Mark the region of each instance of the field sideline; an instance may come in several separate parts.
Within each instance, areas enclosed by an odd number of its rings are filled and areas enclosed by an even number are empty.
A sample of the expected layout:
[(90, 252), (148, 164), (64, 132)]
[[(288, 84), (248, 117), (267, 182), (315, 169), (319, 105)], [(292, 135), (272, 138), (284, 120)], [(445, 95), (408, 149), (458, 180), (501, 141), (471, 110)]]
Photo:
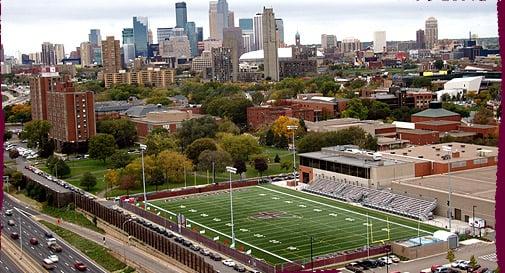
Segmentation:
[[(250, 250), (253, 256), (263, 259), (272, 264), (276, 264), (300, 260), (308, 261), (310, 257), (310, 238), (313, 237), (313, 254), (317, 256), (366, 246), (367, 244), (378, 245), (390, 240), (406, 239), (423, 235), (432, 234), (437, 228), (422, 223), (419, 230), (417, 221), (394, 216), (317, 196), (272, 185), (233, 189), (233, 205), (236, 245), (238, 249), (245, 251)], [(231, 243), (230, 196), (228, 190), (195, 196), (180, 197), (149, 202), (155, 212), (173, 221), (179, 213), (184, 214), (189, 223), (188, 227), (198, 231), (208, 237), (216, 239), (227, 244)]]

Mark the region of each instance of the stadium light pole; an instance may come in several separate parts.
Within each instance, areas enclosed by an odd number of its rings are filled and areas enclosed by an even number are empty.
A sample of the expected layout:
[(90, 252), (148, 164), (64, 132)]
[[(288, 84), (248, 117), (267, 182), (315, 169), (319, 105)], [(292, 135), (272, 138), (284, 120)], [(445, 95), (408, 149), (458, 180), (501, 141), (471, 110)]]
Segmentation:
[[(451, 169), (451, 163), (449, 160), (448, 165), (448, 175), (449, 191), (448, 208), (449, 226), (449, 230), (451, 233), (452, 229), (451, 223), (452, 219), (452, 210), (451, 206), (452, 206), (451, 202), (452, 190), (451, 179), (450, 175)], [(449, 154), (449, 159), (453, 158), (452, 157), (452, 147), (448, 146), (442, 146), (443, 151), (447, 152), (448, 156)]]
[(229, 166), (227, 166), (226, 169), (227, 172), (229, 172), (229, 176), (230, 192), (230, 209), (231, 225), (231, 229), (232, 241), (231, 248), (235, 248), (235, 235), (234, 231), (233, 212), (233, 206), (232, 187), (232, 178), (231, 180), (232, 173), (235, 174), (236, 174), (237, 170), (236, 168)]
[(293, 159), (293, 173), (294, 179), (296, 182), (296, 157), (295, 140), (295, 132), (298, 128), (298, 126), (296, 125), (289, 125), (288, 124), (287, 129), (292, 131), (293, 132), (292, 137), (292, 141)]
[(141, 153), (142, 171), (143, 190), (144, 202), (144, 209), (147, 210), (146, 203), (147, 205), (147, 197), (146, 192), (145, 177), (144, 160), (144, 151), (147, 149), (147, 145), (143, 144), (140, 144)]

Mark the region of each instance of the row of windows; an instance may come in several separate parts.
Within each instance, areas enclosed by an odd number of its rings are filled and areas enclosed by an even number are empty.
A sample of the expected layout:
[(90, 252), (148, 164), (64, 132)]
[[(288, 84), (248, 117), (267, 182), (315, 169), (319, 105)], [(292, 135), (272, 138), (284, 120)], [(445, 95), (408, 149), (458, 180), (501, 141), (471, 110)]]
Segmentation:
[(370, 168), (363, 167), (344, 164), (343, 163), (329, 162), (324, 160), (308, 158), (300, 156), (300, 165), (328, 171), (353, 176), (370, 179)]

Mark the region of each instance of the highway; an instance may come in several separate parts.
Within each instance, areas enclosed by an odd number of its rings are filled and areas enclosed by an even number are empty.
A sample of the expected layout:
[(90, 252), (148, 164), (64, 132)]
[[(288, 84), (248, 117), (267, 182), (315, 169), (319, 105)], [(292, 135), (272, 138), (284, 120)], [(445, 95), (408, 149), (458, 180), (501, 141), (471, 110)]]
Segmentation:
[[(40, 224), (30, 218), (29, 216), (36, 212), (25, 207), (13, 201), (8, 195), (4, 195), (4, 200), (0, 222), (4, 225), (3, 232), (8, 236), (8, 240), (12, 240), (9, 235), (14, 232), (20, 233), (20, 238), (22, 242), (23, 251), (25, 251), (36, 261), (42, 263), (42, 260), (53, 254), (49, 249), (47, 245), (45, 234), (48, 230)], [(88, 258), (79, 253), (70, 246), (55, 234), (51, 232), (56, 239), (58, 244), (62, 247), (62, 252), (57, 254), (59, 258), (59, 261), (54, 271), (63, 273), (78, 272), (74, 267), (74, 264), (77, 260), (83, 262), (88, 268), (87, 272), (108, 272), (105, 270), (100, 268), (96, 265)], [(30, 238), (36, 238), (40, 244), (34, 246), (29, 243)], [(4, 212), (8, 209), (13, 209), (13, 216), (6, 216)], [(15, 220), (15, 226), (10, 226), (7, 224), (8, 220)], [(17, 240), (13, 240), (16, 245), (20, 245), (20, 239)], [(18, 231), (20, 230), (19, 223), (21, 220), (21, 233)], [(15, 208), (19, 208), (22, 212), (18, 212)]]
[(11, 273), (23, 273), (23, 270), (18, 267), (10, 257), (5, 254), (3, 250), (0, 250), (0, 272)]

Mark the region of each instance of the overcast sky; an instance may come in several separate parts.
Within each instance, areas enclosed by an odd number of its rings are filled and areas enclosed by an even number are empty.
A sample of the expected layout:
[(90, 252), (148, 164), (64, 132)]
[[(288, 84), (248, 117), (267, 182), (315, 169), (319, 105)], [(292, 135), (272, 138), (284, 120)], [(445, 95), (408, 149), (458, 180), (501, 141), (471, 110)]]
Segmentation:
[[(235, 24), (238, 25), (238, 18), (252, 18), (254, 14), (261, 11), (264, 6), (273, 7), (276, 17), (284, 19), (285, 37), (286, 43), (290, 44), (294, 43), (294, 36), (297, 30), (301, 33), (301, 43), (320, 43), (320, 35), (324, 33), (337, 35), (337, 39), (352, 37), (358, 38), (362, 41), (371, 41), (375, 30), (386, 30), (387, 40), (415, 40), (415, 31), (424, 27), (424, 22), (430, 15), (438, 19), (439, 29), (439, 38), (465, 38), (470, 30), (480, 37), (498, 37), (496, 0), (430, 0), (270, 0), (228, 0), (229, 9), (235, 12)], [(121, 41), (121, 30), (126, 27), (132, 27), (132, 16), (147, 16), (156, 41), (156, 27), (173, 27), (175, 23), (175, 0), (2, 0), (2, 40), (6, 54), (16, 56), (18, 52), (25, 53), (41, 51), (41, 42), (48, 41), (54, 43), (63, 43), (67, 54), (82, 42), (87, 40), (90, 28), (101, 29), (102, 38), (111, 34)], [(208, 11), (209, 1), (199, 0), (187, 0), (188, 21), (195, 21), (197, 26), (204, 26), (204, 37), (208, 37)]]

